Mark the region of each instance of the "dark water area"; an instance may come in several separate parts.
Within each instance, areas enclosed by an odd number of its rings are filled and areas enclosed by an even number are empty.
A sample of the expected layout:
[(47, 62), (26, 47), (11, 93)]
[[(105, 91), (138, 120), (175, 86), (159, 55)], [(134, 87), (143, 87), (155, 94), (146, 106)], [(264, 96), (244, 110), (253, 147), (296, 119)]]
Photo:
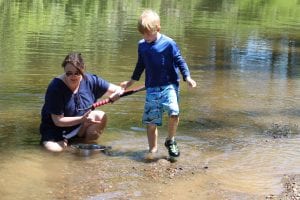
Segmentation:
[[(281, 178), (286, 174), (300, 174), (300, 139), (298, 126), (300, 118), (300, 2), (296, 0), (288, 1), (268, 1), (250, 0), (236, 1), (212, 0), (183, 1), (104, 1), (78, 1), (74, 0), (58, 1), (47, 0), (41, 1), (10, 1), (0, 0), (0, 168), (0, 195), (2, 199), (177, 199), (263, 199), (270, 194), (279, 195), (282, 191)], [(95, 73), (116, 84), (129, 79), (137, 59), (137, 43), (141, 36), (136, 29), (137, 18), (145, 8), (151, 8), (157, 11), (161, 17), (162, 33), (172, 37), (177, 43), (190, 68), (192, 76), (199, 86), (192, 90), (187, 87), (185, 82), (181, 81), (181, 117), (177, 137), (182, 156), (177, 163), (168, 163), (165, 158), (167, 154), (163, 144), (167, 129), (166, 119), (163, 126), (159, 128), (159, 159), (153, 163), (145, 163), (143, 157), (147, 150), (147, 143), (145, 130), (141, 123), (144, 100), (144, 91), (123, 98), (111, 105), (99, 107), (108, 114), (109, 120), (108, 126), (99, 143), (112, 146), (112, 151), (108, 154), (98, 153), (88, 157), (80, 157), (70, 150), (60, 154), (52, 154), (44, 151), (39, 145), (39, 137), (40, 110), (43, 104), (45, 91), (51, 79), (62, 73), (61, 62), (70, 51), (77, 51), (83, 54), (89, 72)], [(277, 133), (282, 133), (283, 129), (284, 137), (273, 137)]]

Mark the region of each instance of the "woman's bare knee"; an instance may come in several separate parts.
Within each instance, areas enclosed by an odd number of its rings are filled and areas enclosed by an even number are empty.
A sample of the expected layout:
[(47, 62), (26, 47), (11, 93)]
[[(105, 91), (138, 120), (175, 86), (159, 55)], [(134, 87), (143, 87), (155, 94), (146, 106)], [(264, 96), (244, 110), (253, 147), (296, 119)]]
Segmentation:
[(94, 113), (94, 117), (95, 121), (100, 121), (102, 126), (105, 127), (107, 122), (107, 116), (105, 112), (101, 111), (98, 111)]
[(47, 149), (46, 150), (53, 152), (61, 152), (66, 148), (67, 144), (63, 141), (57, 142), (50, 141), (47, 141), (43, 142), (43, 146)]

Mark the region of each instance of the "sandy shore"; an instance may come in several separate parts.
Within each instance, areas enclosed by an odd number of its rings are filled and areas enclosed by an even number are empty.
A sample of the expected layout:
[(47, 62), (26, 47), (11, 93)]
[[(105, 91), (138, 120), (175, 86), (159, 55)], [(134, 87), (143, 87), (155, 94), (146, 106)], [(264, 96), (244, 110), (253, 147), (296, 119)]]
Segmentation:
[[(300, 200), (300, 174), (296, 174), (284, 175), (281, 182), (282, 184), (282, 192), (279, 194), (260, 195), (251, 193), (241, 193), (229, 190), (222, 189), (217, 183), (212, 180), (209, 174), (209, 168), (206, 166), (202, 166), (202, 170), (198, 168), (196, 174), (191, 171), (187, 173), (184, 172), (185, 170), (175, 165), (170, 165), (163, 160), (159, 160), (155, 165), (159, 166), (159, 171), (156, 167), (148, 169), (144, 176), (156, 180), (158, 184), (156, 188), (154, 187), (152, 188), (155, 193), (152, 193), (152, 196), (159, 200), (170, 199), (174, 200), (187, 199), (207, 199), (211, 200), (228, 199), (256, 199), (279, 200)], [(148, 198), (142, 195), (141, 199), (148, 199)]]
[(271, 194), (266, 196), (257, 195), (248, 193), (240, 193), (231, 191), (227, 191), (219, 188), (217, 183), (214, 183), (206, 179), (203, 179), (203, 176), (201, 176), (202, 180), (197, 175), (193, 177), (191, 176), (180, 181), (174, 181), (171, 185), (160, 188), (160, 193), (155, 197), (158, 199), (170, 199), (174, 200), (185, 199), (207, 199), (211, 200), (230, 199), (251, 199), (282, 200), (300, 200), (300, 174), (294, 174), (290, 175), (285, 175), (282, 179), (282, 192), (278, 195)]
[(299, 200), (300, 198), (300, 174), (295, 174), (291, 175), (285, 175), (282, 180), (283, 188), (283, 192), (279, 195), (272, 195), (272, 194), (266, 197), (266, 199), (277, 200)]

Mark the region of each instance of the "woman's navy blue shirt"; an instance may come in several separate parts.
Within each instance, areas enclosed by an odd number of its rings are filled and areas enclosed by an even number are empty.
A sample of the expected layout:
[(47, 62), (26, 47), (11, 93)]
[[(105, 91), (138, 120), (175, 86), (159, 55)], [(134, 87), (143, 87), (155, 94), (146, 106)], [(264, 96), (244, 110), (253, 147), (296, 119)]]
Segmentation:
[(40, 132), (42, 135), (42, 141), (50, 141), (52, 140), (57, 141), (62, 139), (62, 132), (69, 132), (78, 126), (68, 127), (59, 127), (55, 125), (51, 117), (51, 114), (60, 115), (64, 115), (65, 117), (82, 116), (87, 110), (83, 111), (77, 110), (81, 108), (86, 108), (90, 106), (106, 93), (109, 87), (109, 82), (93, 74), (85, 73), (85, 77), (81, 80), (79, 88), (77, 93), (73, 93), (62, 80), (58, 78), (54, 78), (49, 85), (46, 92), (45, 98), (45, 102), (42, 109), (41, 114), (41, 119)]

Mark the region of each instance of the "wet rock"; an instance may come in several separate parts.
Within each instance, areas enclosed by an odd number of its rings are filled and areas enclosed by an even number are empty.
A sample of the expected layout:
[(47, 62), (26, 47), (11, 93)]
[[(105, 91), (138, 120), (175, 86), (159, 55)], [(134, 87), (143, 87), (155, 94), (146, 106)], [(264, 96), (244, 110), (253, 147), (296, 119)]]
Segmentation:
[(159, 165), (164, 166), (170, 165), (170, 162), (165, 159), (159, 159), (157, 162)]
[(288, 137), (293, 134), (298, 134), (300, 132), (299, 129), (298, 125), (294, 124), (289, 124), (277, 123), (273, 123), (270, 128), (269, 128), (263, 133), (265, 134), (274, 138), (274, 139), (279, 138), (284, 138)]

